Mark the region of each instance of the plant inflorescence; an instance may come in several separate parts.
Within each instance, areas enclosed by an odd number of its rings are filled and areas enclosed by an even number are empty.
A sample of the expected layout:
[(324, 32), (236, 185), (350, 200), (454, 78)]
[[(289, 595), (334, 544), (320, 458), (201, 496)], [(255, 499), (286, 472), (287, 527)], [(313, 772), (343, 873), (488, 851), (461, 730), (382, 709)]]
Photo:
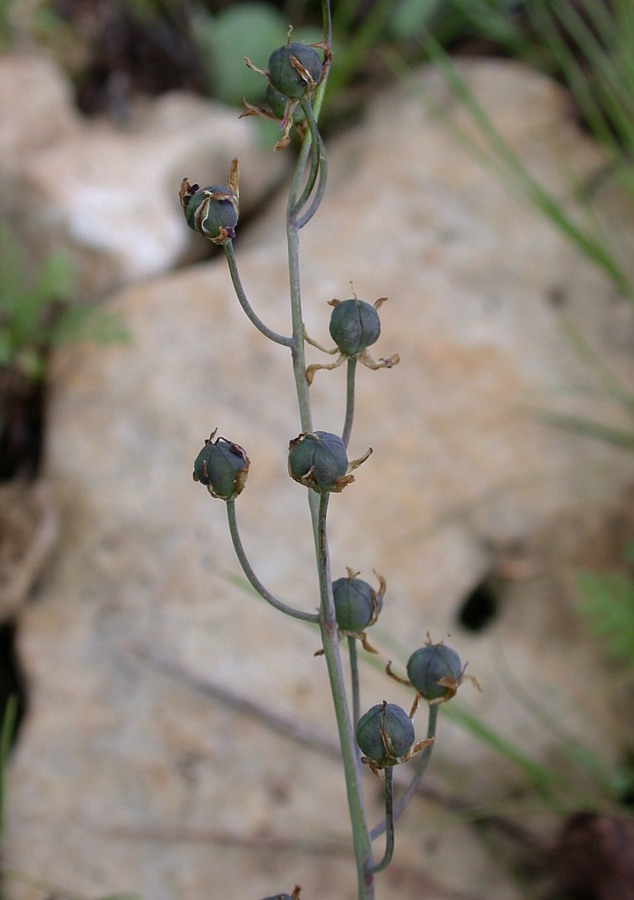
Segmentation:
[[(376, 573), (377, 587), (361, 579), (353, 569), (335, 580), (331, 579), (327, 521), (329, 500), (354, 482), (354, 471), (368, 459), (372, 449), (350, 461), (347, 450), (353, 425), (356, 366), (359, 362), (373, 370), (393, 367), (399, 360), (397, 354), (375, 361), (367, 351), (381, 336), (379, 310), (386, 298), (370, 303), (357, 297), (331, 301), (330, 334), (336, 346), (326, 352), (338, 356), (332, 364), (305, 366), (305, 342), (324, 350), (306, 334), (302, 312), (299, 264), (299, 234), (317, 212), (326, 188), (327, 158), (317, 121), (332, 59), (329, 2), (323, 2), (324, 39), (310, 45), (289, 40), (271, 53), (266, 71), (245, 60), (248, 67), (266, 79), (269, 107), (259, 107), (245, 101), (245, 115), (262, 115), (279, 121), (281, 135), (274, 148), (281, 150), (289, 145), (294, 130), (302, 143), (290, 189), (286, 215), (292, 333), (283, 335), (269, 328), (250, 305), (240, 278), (233, 245), (239, 218), (239, 166), (233, 159), (226, 184), (201, 187), (184, 177), (179, 194), (188, 226), (224, 249), (237, 299), (251, 322), (266, 338), (290, 351), (298, 403), (301, 432), (288, 443), (288, 473), (293, 480), (306, 488), (315, 541), (320, 600), (318, 612), (311, 612), (284, 604), (262, 584), (248, 560), (240, 538), (235, 502), (246, 487), (250, 462), (246, 451), (238, 444), (213, 432), (196, 457), (193, 476), (214, 497), (225, 501), (231, 538), (243, 571), (255, 590), (279, 612), (318, 625), (329, 679), (345, 776), (360, 900), (371, 900), (375, 894), (375, 876), (391, 862), (394, 845), (394, 822), (406, 806), (425, 771), (434, 743), (439, 706), (454, 696), (465, 675), (458, 654), (444, 644), (428, 640), (412, 654), (407, 665), (407, 678), (394, 675), (388, 663), (387, 674), (415, 691), (410, 712), (382, 699), (361, 715), (357, 647), (359, 642), (366, 652), (376, 653), (366, 636), (383, 609), (387, 581)], [(317, 429), (313, 422), (309, 389), (318, 370), (330, 370), (347, 363), (345, 418), (340, 435)], [(373, 830), (367, 824), (361, 776), (364, 764), (385, 782), (385, 817)], [(393, 768), (416, 758), (410, 785), (394, 804)], [(417, 742), (414, 721), (421, 699), (428, 703), (429, 716), (425, 737)], [(385, 832), (385, 853), (375, 860), (373, 841)], [(341, 646), (347, 644), (350, 672), (347, 689)], [(292, 896), (297, 899), (301, 890), (297, 886)]]

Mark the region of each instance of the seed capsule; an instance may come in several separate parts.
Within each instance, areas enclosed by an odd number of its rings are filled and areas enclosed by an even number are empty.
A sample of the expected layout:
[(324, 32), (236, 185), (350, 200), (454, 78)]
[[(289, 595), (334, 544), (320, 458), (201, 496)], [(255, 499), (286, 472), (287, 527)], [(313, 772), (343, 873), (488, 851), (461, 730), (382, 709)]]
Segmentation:
[(319, 493), (340, 492), (354, 477), (347, 475), (349, 463), (344, 443), (338, 436), (324, 431), (302, 433), (289, 444), (288, 468), (290, 476), (295, 480)]
[(268, 73), (270, 82), (274, 89), (285, 97), (292, 99), (301, 99), (312, 94), (322, 77), (322, 62), (315, 49), (307, 45), (293, 42), (278, 48), (270, 55), (268, 62)]
[(239, 215), (239, 173), (238, 162), (235, 158), (231, 164), (227, 186), (213, 185), (202, 188), (197, 184), (191, 185), (186, 177), (182, 180), (179, 196), (188, 226), (216, 244), (224, 244), (234, 239)]
[(400, 707), (394, 704), (385, 702), (374, 706), (360, 718), (356, 731), (357, 743), (365, 756), (379, 767), (383, 768), (396, 765), (412, 748), (415, 738), (414, 727), (406, 712)]
[[(365, 581), (356, 577), (351, 574), (347, 577), (338, 578), (333, 584), (333, 595), (335, 607), (337, 624), (341, 630), (355, 634), (359, 634), (375, 622), (382, 608), (383, 602), (383, 595), (381, 591), (377, 592)], [(385, 586), (384, 580), (381, 586)]]
[(460, 658), (456, 652), (443, 643), (437, 644), (428, 644), (417, 650), (411, 655), (407, 664), (407, 671), (410, 681), (424, 699), (429, 701), (438, 702), (451, 699), (455, 694), (463, 679), (463, 669)]
[(212, 440), (217, 432), (214, 431), (196, 458), (194, 465), (193, 476), (194, 480), (206, 485), (211, 495), (224, 501), (232, 500), (239, 495), (245, 486), (250, 462), (244, 450), (238, 445), (222, 437)]
[(329, 327), (330, 333), (338, 348), (343, 355), (353, 357), (361, 353), (378, 340), (381, 330), (380, 318), (376, 308), (370, 304), (356, 298), (336, 302), (332, 313)]
[[(270, 84), (268, 84), (266, 92), (266, 99), (273, 114), (278, 120), (284, 120), (287, 114), (287, 110), (288, 98), (283, 95)], [(296, 125), (305, 119), (304, 113), (300, 105), (293, 105), (292, 114), (292, 122)]]

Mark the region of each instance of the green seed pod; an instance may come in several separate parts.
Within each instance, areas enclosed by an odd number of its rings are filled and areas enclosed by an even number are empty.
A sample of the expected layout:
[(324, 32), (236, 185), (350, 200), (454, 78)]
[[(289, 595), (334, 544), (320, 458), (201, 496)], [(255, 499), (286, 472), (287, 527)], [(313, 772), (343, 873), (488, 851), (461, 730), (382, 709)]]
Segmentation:
[(407, 673), (412, 684), (424, 699), (437, 702), (451, 699), (462, 681), (463, 671), (460, 658), (456, 652), (444, 644), (428, 644), (414, 652), (410, 657), (407, 664)]
[(214, 185), (203, 188), (194, 185), (185, 196), (184, 208), (186, 221), (190, 228), (198, 232), (216, 244), (222, 244), (235, 238), (235, 229), (238, 221), (239, 211), (237, 199), (222, 186)]
[(216, 244), (224, 244), (233, 239), (239, 215), (239, 168), (237, 159), (233, 159), (230, 166), (227, 186), (213, 185), (201, 189), (198, 184), (191, 185), (186, 177), (182, 180), (179, 196), (188, 226)]
[(288, 468), (289, 474), (293, 479), (319, 493), (340, 492), (354, 477), (347, 475), (348, 467), (348, 460), (345, 446), (341, 438), (328, 432), (318, 431), (313, 433), (309, 432), (301, 434), (289, 444)]
[(222, 437), (212, 440), (217, 432), (214, 431), (196, 458), (194, 465), (193, 477), (195, 481), (205, 484), (212, 496), (226, 501), (232, 500), (239, 495), (245, 486), (250, 462), (244, 450), (238, 445)]
[(274, 89), (287, 98), (296, 99), (309, 98), (322, 78), (322, 62), (315, 49), (307, 45), (299, 43), (289, 43), (274, 50), (269, 58), (268, 63), (268, 73), (270, 82)]
[(415, 738), (414, 727), (406, 712), (400, 707), (394, 704), (384, 702), (374, 706), (360, 718), (356, 731), (357, 743), (365, 756), (382, 768), (396, 765), (412, 748)]
[(378, 593), (365, 581), (356, 577), (350, 576), (337, 579), (333, 584), (333, 595), (335, 607), (337, 624), (341, 630), (355, 634), (360, 633), (375, 622), (382, 608), (383, 602), (382, 593)]
[[(288, 98), (283, 95), (270, 84), (268, 84), (266, 92), (266, 100), (272, 112), (277, 119), (284, 120), (287, 113)], [(305, 115), (300, 105), (295, 105), (292, 114), (292, 122), (296, 125), (305, 119)]]
[(378, 340), (381, 330), (380, 318), (376, 308), (369, 303), (355, 298), (337, 302), (331, 315), (329, 329), (332, 337), (341, 353), (346, 356), (353, 357), (361, 353)]

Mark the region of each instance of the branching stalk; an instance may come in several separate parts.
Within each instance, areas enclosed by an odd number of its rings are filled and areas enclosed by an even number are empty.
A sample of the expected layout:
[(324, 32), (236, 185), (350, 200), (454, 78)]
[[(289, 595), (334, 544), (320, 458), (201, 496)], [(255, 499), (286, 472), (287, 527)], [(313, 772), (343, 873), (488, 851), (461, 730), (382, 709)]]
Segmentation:
[(292, 337), (283, 336), (270, 329), (257, 315), (251, 306), (244, 291), (239, 275), (234, 251), (232, 241), (228, 241), (224, 246), (230, 273), (235, 292), (239, 302), (242, 308), (249, 319), (262, 334), (274, 342), (292, 348), (293, 344)]

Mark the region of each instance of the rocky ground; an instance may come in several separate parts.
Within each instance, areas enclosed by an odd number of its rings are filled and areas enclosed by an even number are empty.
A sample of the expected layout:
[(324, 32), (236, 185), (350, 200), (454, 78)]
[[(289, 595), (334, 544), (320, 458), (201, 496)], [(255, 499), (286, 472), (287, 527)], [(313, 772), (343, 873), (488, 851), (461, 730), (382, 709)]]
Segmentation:
[[(255, 332), (236, 305), (222, 257), (172, 271), (195, 254), (176, 202), (180, 179), (222, 182), (232, 155), (240, 157), (243, 203), (254, 208), (277, 185), (288, 161), (258, 146), (254, 123), (200, 99), (174, 93), (147, 103), (126, 129), (76, 118), (62, 77), (44, 61), (7, 58), (0, 73), (2, 122), (17, 93), (25, 100), (2, 133), (3, 205), (27, 244), (67, 247), (78, 267), (83, 295), (101, 295), (126, 323), (132, 341), (104, 348), (84, 344), (58, 352), (53, 362), (43, 483), (58, 523), (56, 545), (29, 598), (11, 612), (30, 705), (9, 769), (3, 856), (12, 869), (86, 896), (131, 890), (150, 900), (245, 900), (303, 885), (302, 899), (343, 900), (356, 896), (340, 770), (321, 743), (334, 735), (324, 667), (313, 630), (283, 619), (244, 590), (228, 538), (223, 506), (190, 480), (192, 461), (212, 428), (245, 447), (253, 463), (247, 489), (238, 502), (243, 539), (257, 574), (276, 594), (310, 611), (317, 605), (305, 491), (286, 477), (286, 444), (299, 432), (288, 356)], [(328, 299), (356, 294), (371, 301), (388, 294), (377, 355), (401, 354), (401, 364), (390, 371), (360, 371), (351, 456), (375, 448), (352, 486), (331, 502), (333, 574), (376, 569), (389, 582), (375, 643), (400, 665), (427, 636), (450, 638), (482, 685), (482, 694), (465, 685), (456, 703), (533, 760), (569, 775), (569, 812), (578, 798), (599, 796), (597, 781), (561, 760), (562, 733), (609, 769), (631, 748), (632, 697), (615, 685), (614, 673), (574, 612), (576, 573), (616, 566), (634, 529), (634, 459), (623, 450), (541, 424), (535, 410), (558, 409), (625, 426), (616, 409), (596, 398), (597, 372), (574, 350), (569, 323), (589, 340), (602, 361), (631, 384), (633, 309), (568, 241), (469, 153), (455, 126), (482, 142), (467, 115), (432, 69), (377, 97), (363, 122), (330, 143), (327, 199), (302, 236), (305, 313), (310, 335), (327, 343)], [(393, 866), (379, 878), (378, 899), (546, 897), (554, 867), (544, 865), (560, 824), (520, 765), (453, 719), (446, 710), (427, 783), (432, 795), (415, 802), (401, 824)], [(484, 60), (463, 65), (462, 73), (503, 137), (550, 190), (574, 211), (571, 178), (591, 178), (603, 165), (599, 151), (574, 123), (561, 88), (518, 64)], [(235, 242), (242, 280), (256, 310), (274, 329), (287, 330), (283, 196), (278, 196)], [(341, 428), (345, 371), (317, 372), (312, 395), (317, 428)], [(310, 728), (314, 746), (301, 745), (249, 712), (246, 700)], [(364, 705), (388, 699), (408, 705), (407, 692), (364, 664)], [(485, 627), (465, 628), (464, 603), (478, 592), (489, 599)], [(473, 828), (469, 820), (492, 811), (509, 813), (518, 830)], [(37, 900), (44, 891), (13, 877), (4, 885), (7, 900)], [(604, 199), (608, 215), (623, 215), (609, 191)], [(378, 811), (378, 788), (368, 773), (368, 795)]]

